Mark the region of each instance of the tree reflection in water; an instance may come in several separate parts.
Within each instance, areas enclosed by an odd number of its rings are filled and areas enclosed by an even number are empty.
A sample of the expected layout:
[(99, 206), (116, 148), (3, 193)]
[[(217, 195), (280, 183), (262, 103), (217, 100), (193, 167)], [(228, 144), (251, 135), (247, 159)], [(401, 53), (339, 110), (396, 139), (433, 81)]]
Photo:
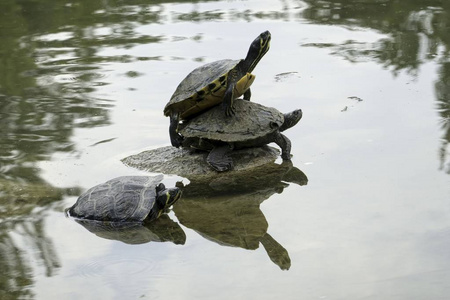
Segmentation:
[[(146, 44), (159, 41), (152, 37), (130, 32), (137, 26), (126, 21), (127, 17), (134, 19), (134, 15), (121, 11), (122, 5), (113, 6), (108, 3), (92, 1), (19, 1), (14, 0), (0, 2), (0, 105), (0, 265), (3, 271), (0, 280), (0, 299), (32, 298), (31, 288), (35, 271), (28, 256), (31, 252), (40, 265), (44, 265), (46, 276), (53, 276), (60, 265), (51, 241), (44, 231), (44, 215), (34, 209), (40, 207), (49, 208), (52, 202), (59, 201), (67, 194), (77, 194), (76, 190), (62, 190), (51, 186), (42, 179), (37, 163), (50, 160), (51, 156), (58, 152), (70, 153), (75, 151), (75, 146), (71, 140), (75, 128), (91, 128), (110, 124), (109, 110), (113, 105), (112, 100), (93, 97), (97, 87), (105, 85), (100, 69), (100, 62), (130, 61), (130, 56), (102, 57), (97, 53), (102, 47), (113, 44), (123, 47), (138, 44)], [(93, 35), (92, 30), (99, 24), (113, 28), (115, 33), (102, 37)], [(141, 22), (154, 22), (157, 15), (148, 12)]]
[(344, 26), (350, 28), (354, 27), (369, 28), (387, 34), (388, 38), (384, 38), (374, 43), (365, 43), (349, 40), (342, 44), (324, 43), (309, 43), (302, 46), (329, 48), (333, 50), (332, 54), (341, 56), (352, 62), (368, 61), (374, 61), (382, 65), (394, 74), (405, 71), (412, 76), (417, 76), (421, 65), (430, 61), (434, 61), (441, 65), (435, 86), (436, 94), (437, 110), (440, 115), (443, 133), (441, 146), (439, 150), (439, 157), (441, 168), (450, 174), (450, 74), (448, 61), (450, 57), (450, 2), (435, 1), (431, 0), (405, 1), (386, 0), (374, 1), (341, 0), (331, 1), (317, 1), (305, 0), (309, 6), (302, 15), (313, 23)]
[(437, 108), (441, 117), (441, 126), (443, 133), (440, 151), (440, 165), (441, 169), (445, 170), (450, 175), (450, 163), (449, 159), (450, 155), (450, 62), (446, 62), (442, 64), (440, 72), (440, 77), (442, 80), (437, 81), (435, 87), (436, 91), (437, 103)]
[(0, 298), (3, 299), (17, 299), (32, 298), (33, 294), (32, 290), (33, 276), (32, 268), (28, 264), (28, 260), (26, 259), (26, 255), (22, 249), (16, 245), (12, 237), (9, 232), (18, 230), (13, 222), (2, 222), (0, 225), (0, 266), (2, 270), (0, 277)]
[[(109, 109), (115, 104), (109, 99), (100, 99), (92, 96), (98, 87), (109, 84), (101, 74), (100, 64), (110, 62), (128, 62), (160, 58), (156, 56), (134, 57), (127, 55), (106, 56), (98, 50), (112, 45), (125, 49), (133, 46), (164, 41), (164, 36), (145, 35), (135, 29), (141, 25), (168, 22), (196, 22), (208, 20), (251, 21), (266, 18), (287, 21), (307, 20), (311, 23), (337, 26), (369, 28), (388, 36), (374, 43), (365, 43), (349, 40), (342, 44), (309, 44), (304, 46), (332, 48), (333, 53), (354, 62), (371, 60), (383, 66), (394, 74), (404, 71), (415, 77), (424, 63), (432, 61), (439, 65), (438, 78), (435, 84), (436, 107), (439, 114), (443, 133), (439, 156), (441, 168), (450, 174), (450, 66), (449, 62), (450, 28), (450, 2), (433, 0), (400, 1), (394, 0), (367, 1), (355, 0), (323, 1), (304, 0), (309, 6), (299, 14), (290, 14), (288, 1), (284, 10), (278, 12), (252, 11), (213, 11), (205, 13), (197, 11), (198, 6), (193, 5), (191, 11), (184, 13), (171, 13), (164, 10), (168, 7), (164, 1), (149, 3), (145, 1), (109, 2), (81, 0), (75, 1), (64, 0), (55, 2), (50, 0), (28, 1), (9, 0), (0, 2), (0, 100), (0, 178), (9, 186), (13, 184), (35, 196), (30, 197), (23, 195), (12, 202), (16, 189), (2, 189), (0, 207), (1, 220), (0, 228), (1, 266), (4, 270), (0, 278), (0, 291), (11, 298), (25, 298), (33, 295), (29, 287), (33, 281), (33, 271), (25, 257), (25, 250), (16, 240), (21, 237), (37, 251), (49, 277), (58, 269), (57, 255), (49, 255), (54, 251), (43, 229), (42, 217), (31, 209), (37, 206), (48, 207), (47, 197), (39, 197), (40, 185), (52, 190), (41, 177), (37, 164), (48, 159), (56, 152), (72, 152), (76, 148), (71, 139), (75, 128), (103, 126), (110, 124)], [(217, 200), (225, 210), (224, 215), (239, 213), (231, 209), (227, 211), (227, 199)], [(95, 33), (97, 28), (111, 28), (110, 34)], [(252, 208), (242, 208), (257, 212), (257, 206), (254, 202)], [(49, 201), (59, 201), (65, 192)], [(182, 220), (183, 211), (176, 207)], [(214, 233), (204, 233), (214, 239)], [(188, 214), (184, 221), (190, 223)], [(215, 208), (205, 207), (205, 211)]]
[(32, 287), (35, 270), (31, 267), (31, 261), (36, 260), (45, 270), (45, 276), (53, 276), (61, 266), (52, 241), (45, 233), (45, 210), (36, 211), (36, 207), (49, 207), (53, 202), (61, 200), (63, 196), (78, 193), (79, 189), (60, 189), (41, 184), (13, 184), (9, 181), (0, 181), (0, 189), (2, 193), (0, 197), (0, 266), (2, 270), (0, 277), (0, 299), (21, 299), (33, 297)]

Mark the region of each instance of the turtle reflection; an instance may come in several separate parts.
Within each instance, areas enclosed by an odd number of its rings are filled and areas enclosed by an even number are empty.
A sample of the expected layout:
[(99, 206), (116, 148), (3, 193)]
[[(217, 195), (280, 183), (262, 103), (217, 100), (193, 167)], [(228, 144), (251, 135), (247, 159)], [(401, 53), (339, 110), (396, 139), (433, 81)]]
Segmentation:
[(285, 271), (290, 268), (291, 262), (287, 250), (267, 233), (268, 223), (259, 207), (261, 203), (275, 193), (281, 193), (291, 183), (306, 185), (308, 181), (306, 175), (289, 161), (278, 164), (274, 162), (279, 155), (278, 150), (266, 145), (262, 147), (239, 149), (231, 153), (235, 165), (233, 170), (223, 173), (218, 173), (214, 171), (207, 165), (204, 152), (200, 153), (172, 147), (163, 147), (146, 151), (125, 158), (121, 161), (128, 166), (147, 171), (168, 174), (175, 174), (189, 179), (190, 183), (182, 188), (183, 196), (181, 200), (174, 204), (173, 209), (180, 223), (185, 226), (194, 230), (207, 239), (222, 245), (238, 247), (255, 250), (262, 244), (272, 261)]
[(140, 244), (152, 242), (172, 242), (175, 244), (185, 244), (186, 236), (179, 224), (172, 220), (167, 214), (163, 214), (157, 219), (150, 222), (139, 223), (137, 222), (126, 223), (116, 222), (105, 222), (89, 220), (77, 219), (76, 222), (84, 226), (87, 230), (104, 239), (115, 240), (128, 244)]
[(203, 196), (207, 196), (211, 197), (219, 195), (225, 195), (227, 196), (235, 194), (258, 193), (268, 192), (267, 198), (274, 193), (281, 193), (285, 187), (289, 186), (288, 182), (297, 184), (301, 186), (306, 185), (308, 181), (307, 177), (301, 170), (294, 166), (291, 161), (284, 161), (280, 164), (272, 162), (247, 170), (241, 170), (238, 172), (233, 172), (233, 176), (229, 176), (230, 173), (216, 173), (215, 176), (195, 176), (189, 177), (191, 183), (183, 188), (183, 199), (187, 197)]
[(288, 270), (292, 264), (287, 250), (274, 239), (268, 232), (268, 223), (260, 208), (261, 203), (275, 193), (280, 193), (289, 185), (286, 181), (302, 185), (307, 184), (308, 179), (304, 173), (289, 162), (281, 164), (270, 163), (247, 172), (243, 171), (230, 176), (218, 176), (211, 178), (209, 182), (205, 182), (205, 177), (196, 180), (192, 179), (190, 184), (183, 189), (183, 199), (175, 204), (173, 209), (181, 224), (194, 230), (206, 239), (225, 246), (239, 247), (251, 250), (257, 249), (261, 243), (271, 260), (283, 270)]

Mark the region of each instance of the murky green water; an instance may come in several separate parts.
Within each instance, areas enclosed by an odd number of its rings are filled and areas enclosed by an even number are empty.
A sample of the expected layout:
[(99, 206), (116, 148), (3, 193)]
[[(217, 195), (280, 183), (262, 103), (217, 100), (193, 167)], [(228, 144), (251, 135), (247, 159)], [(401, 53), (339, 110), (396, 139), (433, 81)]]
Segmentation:
[[(450, 289), (450, 6), (446, 1), (209, 1), (195, 2), (6, 0), (0, 2), (0, 292), (0, 299), (410, 299), (447, 299)], [(222, 194), (196, 186), (163, 218), (143, 232), (149, 242), (135, 245), (96, 235), (62, 213), (83, 190), (117, 176), (147, 174), (122, 165), (119, 159), (149, 149), (169, 145), (168, 120), (161, 111), (182, 78), (192, 69), (204, 63), (223, 58), (243, 58), (251, 41), (264, 29), (272, 32), (271, 48), (255, 70), (252, 100), (286, 112), (300, 107), (305, 115), (299, 124), (285, 133), (293, 142), (293, 164), (307, 176), (308, 184), (256, 181), (240, 193)], [(181, 178), (168, 175), (165, 180), (169, 186)]]

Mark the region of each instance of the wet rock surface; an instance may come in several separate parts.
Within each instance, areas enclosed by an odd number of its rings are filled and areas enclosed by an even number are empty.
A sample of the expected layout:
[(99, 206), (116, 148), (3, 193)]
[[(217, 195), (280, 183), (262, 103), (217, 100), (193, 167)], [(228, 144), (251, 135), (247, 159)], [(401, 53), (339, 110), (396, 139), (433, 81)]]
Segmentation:
[[(141, 170), (152, 172), (158, 172), (168, 174), (177, 175), (188, 178), (216, 175), (219, 174), (211, 168), (206, 162), (207, 152), (190, 150), (177, 148), (171, 146), (167, 146), (141, 152), (141, 153), (124, 158), (122, 161), (125, 165)], [(234, 166), (233, 170), (223, 173), (229, 176), (236, 172), (244, 170), (250, 170), (275, 161), (280, 152), (275, 148), (268, 146), (263, 147), (249, 148), (232, 151), (231, 156), (234, 162)]]

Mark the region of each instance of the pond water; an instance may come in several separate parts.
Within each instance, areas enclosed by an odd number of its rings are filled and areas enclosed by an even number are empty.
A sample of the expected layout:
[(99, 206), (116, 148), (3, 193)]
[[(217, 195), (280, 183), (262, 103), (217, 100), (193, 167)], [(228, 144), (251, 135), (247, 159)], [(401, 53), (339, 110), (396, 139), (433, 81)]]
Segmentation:
[[(440, 299), (446, 299), (450, 292), (450, 5), (444, 1), (351, 0), (321, 1), (165, 1), (9, 0), (0, 2), (0, 267), (0, 299)], [(252, 40), (265, 29), (272, 33), (271, 48), (255, 69), (251, 100), (287, 112), (301, 107), (304, 117), (297, 126), (285, 132), (292, 142), (293, 165), (305, 174), (305, 182), (278, 181), (275, 185), (263, 178), (243, 192), (231, 187), (229, 193), (202, 192), (202, 186), (179, 201), (167, 215), (148, 228), (146, 243), (135, 244), (96, 235), (64, 215), (64, 209), (72, 205), (84, 190), (118, 176), (149, 174), (123, 165), (120, 159), (147, 150), (169, 145), (168, 120), (161, 112), (180, 81), (193, 69), (205, 63), (224, 58), (243, 59)], [(166, 174), (164, 181), (169, 186), (184, 178)]]

